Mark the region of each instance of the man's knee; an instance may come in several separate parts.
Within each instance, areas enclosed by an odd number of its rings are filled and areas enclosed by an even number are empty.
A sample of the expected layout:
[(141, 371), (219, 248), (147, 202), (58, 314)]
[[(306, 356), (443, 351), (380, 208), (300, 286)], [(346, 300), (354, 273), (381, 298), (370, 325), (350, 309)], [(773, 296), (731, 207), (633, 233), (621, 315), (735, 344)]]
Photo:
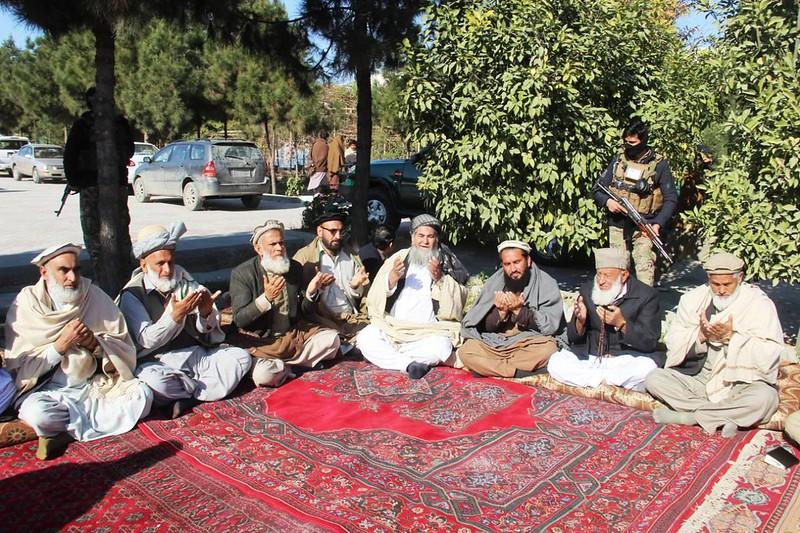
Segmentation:
[(787, 436), (791, 439), (797, 444), (800, 444), (800, 411), (796, 411), (787, 417), (784, 422), (784, 430)]
[(19, 419), (23, 421), (33, 428), (39, 436), (52, 436), (62, 432), (66, 431), (69, 420), (69, 416), (67, 408), (61, 404), (49, 398), (33, 396), (25, 400), (20, 407), (19, 412)]
[(666, 386), (673, 382), (672, 372), (668, 369), (659, 368), (655, 368), (646, 375), (645, 380), (645, 387), (648, 393), (655, 396), (660, 396)]
[(278, 359), (257, 359), (253, 367), (252, 377), (256, 386), (269, 387), (275, 387), (279, 386), (285, 381), (288, 376), (288, 370), (282, 360)]
[(232, 372), (241, 379), (248, 372), (252, 365), (252, 358), (250, 354), (243, 349), (236, 347), (226, 347), (218, 350), (212, 359), (212, 364), (216, 366), (218, 371), (222, 373)]

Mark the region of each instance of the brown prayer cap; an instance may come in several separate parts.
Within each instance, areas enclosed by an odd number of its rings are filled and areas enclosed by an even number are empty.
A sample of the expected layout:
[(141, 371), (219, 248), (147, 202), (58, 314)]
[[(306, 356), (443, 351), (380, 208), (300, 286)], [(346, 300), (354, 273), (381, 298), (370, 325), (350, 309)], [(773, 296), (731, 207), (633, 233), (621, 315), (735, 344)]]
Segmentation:
[(703, 266), (707, 274), (735, 274), (743, 271), (744, 263), (740, 258), (731, 253), (723, 251), (713, 254), (707, 258)]
[(596, 269), (610, 268), (614, 268), (622, 270), (628, 270), (630, 262), (630, 255), (627, 250), (620, 248), (601, 248), (599, 249), (594, 249)]

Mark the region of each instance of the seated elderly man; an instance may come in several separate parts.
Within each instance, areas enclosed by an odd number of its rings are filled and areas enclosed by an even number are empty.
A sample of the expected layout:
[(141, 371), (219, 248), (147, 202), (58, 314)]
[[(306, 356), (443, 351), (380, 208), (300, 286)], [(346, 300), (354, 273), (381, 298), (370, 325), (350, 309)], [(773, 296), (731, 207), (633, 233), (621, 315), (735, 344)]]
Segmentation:
[(175, 263), (174, 252), (180, 237), (187, 229), (180, 221), (167, 228), (159, 225), (147, 226), (139, 232), (133, 251), (140, 264), (118, 297), (119, 304), (137, 348), (140, 364), (136, 371), (138, 377), (154, 390), (156, 404), (171, 405), (171, 417), (178, 417), (200, 401), (215, 401), (226, 397), (239, 383), (251, 366), (250, 354), (239, 348), (220, 345), (226, 337), (219, 324), (219, 313), (214, 303), (220, 292), (212, 293), (194, 280), (187, 271)]
[(466, 297), (465, 285), (469, 273), (449, 249), (439, 243), (440, 222), (431, 215), (423, 214), (414, 218), (411, 223), (412, 248), (398, 251), (384, 263), (374, 281), (368, 295), (368, 311), (371, 323), (357, 335), (356, 344), (366, 359), (381, 368), (404, 371), (413, 379), (420, 379), (435, 365), (447, 362), (451, 357), (454, 346), (460, 343), (460, 322)]
[(657, 291), (629, 274), (629, 251), (618, 248), (595, 249), (596, 274), (593, 280), (587, 282), (581, 287), (567, 331), (571, 349), (559, 351), (550, 358), (548, 371), (554, 379), (569, 385), (581, 387), (595, 387), (604, 383), (644, 392), (644, 379), (652, 370), (663, 365), (664, 353), (656, 351), (661, 329), (660, 307)]
[(234, 324), (255, 339), (247, 342), (256, 361), (253, 372), (253, 380), (257, 386), (280, 386), (289, 376), (291, 366), (312, 368), (322, 361), (335, 358), (339, 350), (340, 343), (337, 331), (310, 322), (303, 317), (311, 313), (322, 289), (334, 282), (333, 275), (319, 271), (309, 281), (304, 295), (302, 288), (302, 268), (298, 262), (287, 258), (284, 237), (284, 225), (276, 220), (268, 220), (263, 224), (255, 228), (251, 240), (257, 256), (237, 266), (231, 274), (230, 286)]
[(653, 417), (657, 423), (698, 424), (709, 434), (721, 427), (723, 437), (732, 437), (739, 427), (746, 428), (768, 420), (777, 409), (779, 399), (776, 387), (780, 360), (784, 347), (782, 328), (774, 304), (761, 289), (743, 281), (743, 261), (730, 253), (720, 252), (710, 256), (704, 265), (709, 283), (696, 288), (680, 297), (677, 314), (666, 336), (667, 353), (666, 368), (654, 370), (646, 378), (647, 391), (670, 407), (654, 409)]
[(366, 293), (366, 287), (369, 283), (369, 277), (357, 254), (348, 251), (343, 240), (343, 234), (348, 214), (349, 202), (344, 207), (336, 197), (329, 199), (323, 210), (313, 221), (318, 236), (295, 254), (294, 258), (301, 266), (303, 270), (302, 288), (306, 289), (319, 272), (329, 275), (323, 279), (327, 282), (318, 288), (319, 296), (316, 305), (311, 308), (308, 318), (314, 322), (338, 330), (342, 340), (348, 340), (369, 323), (367, 317), (360, 312), (362, 298)]
[(138, 420), (149, 413), (153, 397), (152, 392), (134, 376), (136, 353), (121, 313), (112, 300), (89, 280), (81, 277), (79, 259), (80, 247), (69, 242), (43, 251), (31, 262), (39, 267), (40, 279), (36, 285), (25, 287), (16, 298), (8, 312), (5, 328), (6, 350), (4, 363), (14, 380), (19, 417), (33, 428), (40, 439), (36, 457), (46, 460), (59, 452), (70, 438), (87, 441), (124, 433), (133, 428)]
[(523, 242), (508, 240), (498, 246), (502, 268), (496, 272), (487, 280), (475, 304), (462, 320), (462, 334), (466, 341), (457, 352), (465, 367), (481, 376), (521, 377), (545, 366), (549, 358), (557, 349), (555, 335), (564, 330), (563, 305), (559, 288), (555, 280), (536, 266), (530, 256), (531, 247)]

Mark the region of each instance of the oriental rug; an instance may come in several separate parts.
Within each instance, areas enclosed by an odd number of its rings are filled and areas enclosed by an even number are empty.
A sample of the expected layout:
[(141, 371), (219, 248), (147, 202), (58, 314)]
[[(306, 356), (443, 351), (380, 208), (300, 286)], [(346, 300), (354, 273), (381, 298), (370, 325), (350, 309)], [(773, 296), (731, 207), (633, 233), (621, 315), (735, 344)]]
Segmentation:
[[(71, 446), (63, 458), (43, 464), (32, 459), (34, 442), (0, 450), (0, 516), (15, 529), (108, 529), (132, 531), (541, 531), (660, 531), (677, 530), (733, 531), (742, 522), (752, 531), (764, 531), (788, 517), (797, 492), (797, 474), (767, 467), (751, 472), (743, 462), (753, 464), (772, 434), (741, 432), (732, 439), (705, 435), (699, 428), (655, 425), (648, 413), (609, 403), (493, 379), (477, 379), (455, 369), (435, 368), (423, 380), (411, 381), (402, 373), (385, 371), (363, 363), (343, 362), (328, 370), (310, 372), (276, 390), (252, 389), (228, 400), (202, 405), (178, 420), (149, 420), (127, 435)], [(729, 519), (710, 522), (723, 511)]]

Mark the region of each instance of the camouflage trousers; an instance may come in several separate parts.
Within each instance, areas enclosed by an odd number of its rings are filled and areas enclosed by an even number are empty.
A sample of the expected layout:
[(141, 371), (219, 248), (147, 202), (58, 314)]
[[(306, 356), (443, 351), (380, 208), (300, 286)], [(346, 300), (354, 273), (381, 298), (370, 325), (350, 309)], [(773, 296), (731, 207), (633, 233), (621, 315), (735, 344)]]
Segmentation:
[[(653, 248), (653, 244), (647, 236), (638, 231), (633, 234), (632, 243), (631, 258), (635, 268), (635, 276), (642, 282), (649, 286), (653, 286), (655, 280), (656, 260), (656, 254)], [(630, 249), (629, 242), (624, 239), (624, 228), (609, 226), (609, 247), (616, 248)]]

